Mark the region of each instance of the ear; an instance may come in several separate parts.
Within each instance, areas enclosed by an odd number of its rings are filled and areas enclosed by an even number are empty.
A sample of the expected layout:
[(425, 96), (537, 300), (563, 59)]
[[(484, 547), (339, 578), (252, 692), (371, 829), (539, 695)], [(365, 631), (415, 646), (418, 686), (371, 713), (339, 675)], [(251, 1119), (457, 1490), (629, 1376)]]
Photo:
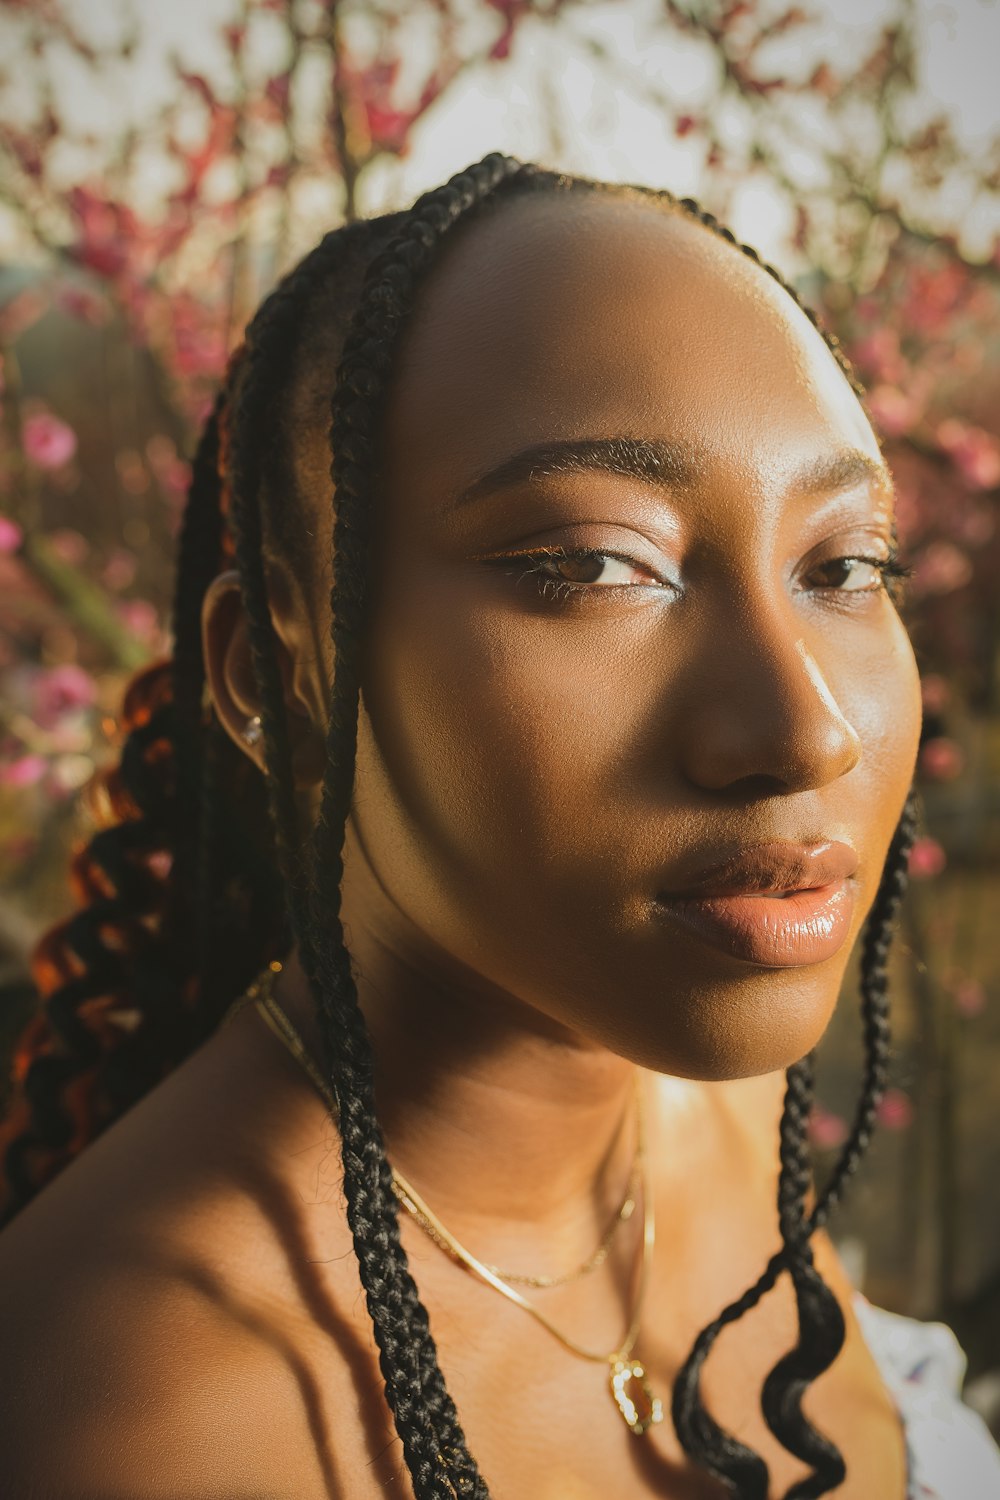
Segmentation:
[[(253, 666), (248, 627), (237, 571), (231, 570), (218, 575), (209, 586), (202, 605), (202, 637), (207, 682), (218, 719), (235, 744), (263, 770), (265, 749), (261, 740), (246, 739), (247, 728), (262, 708)], [(305, 790), (322, 782), (326, 759), (326, 736), (322, 713), (323, 694), (321, 685), (314, 681), (317, 654), (307, 646), (312, 637), (308, 621), (303, 621), (286, 598), (279, 609), (271, 608), (296, 789)]]

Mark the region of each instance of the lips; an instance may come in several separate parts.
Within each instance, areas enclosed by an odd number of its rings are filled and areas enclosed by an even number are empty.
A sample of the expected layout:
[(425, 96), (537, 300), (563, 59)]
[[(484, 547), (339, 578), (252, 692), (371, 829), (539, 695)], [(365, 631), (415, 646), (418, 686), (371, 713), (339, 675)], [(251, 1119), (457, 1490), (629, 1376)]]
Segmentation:
[(684, 891), (663, 894), (656, 899), (658, 908), (668, 920), (732, 956), (762, 967), (794, 967), (818, 963), (835, 956), (851, 931), (856, 899), (855, 875), (859, 863), (855, 851), (844, 843), (832, 842), (809, 846), (775, 842), (737, 849), (691, 877)]

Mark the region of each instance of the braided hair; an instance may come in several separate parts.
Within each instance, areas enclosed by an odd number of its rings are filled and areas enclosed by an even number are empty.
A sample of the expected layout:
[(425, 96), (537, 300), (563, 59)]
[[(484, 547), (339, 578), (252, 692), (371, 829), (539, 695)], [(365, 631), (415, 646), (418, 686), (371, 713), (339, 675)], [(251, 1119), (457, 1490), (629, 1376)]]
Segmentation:
[[(174, 657), (139, 674), (125, 701), (121, 763), (98, 783), (91, 802), (103, 826), (73, 863), (81, 910), (46, 936), (34, 956), (34, 974), (44, 1005), (15, 1047), (15, 1103), (1, 1131), (5, 1221), (80, 1151), (205, 1039), (256, 972), (295, 943), (316, 1001), (326, 1065), (338, 1106), (347, 1212), (390, 1407), (417, 1500), (487, 1500), (488, 1490), (465, 1440), (400, 1238), (397, 1203), (374, 1100), (372, 1052), (340, 920), (344, 837), (353, 792), (376, 466), (397, 341), (441, 245), (463, 224), (520, 193), (601, 193), (647, 196), (734, 244), (799, 300), (775, 270), (689, 199), (564, 176), (493, 153), (400, 213), (353, 223), (327, 235), (261, 304), (231, 365), (198, 447), (180, 544), (174, 614)], [(805, 1389), (833, 1362), (845, 1341), (844, 1313), (814, 1264), (810, 1238), (835, 1208), (870, 1141), (889, 1063), (887, 958), (919, 815), (910, 791), (863, 934), (860, 985), (865, 1068), (852, 1127), (823, 1193), (807, 1213), (811, 1180), (805, 1127), (815, 1087), (813, 1054), (790, 1066), (780, 1128), (778, 1211), (781, 1245), (756, 1283), (700, 1333), (675, 1382), (671, 1410), (684, 1451), (744, 1500), (766, 1500), (769, 1472), (762, 1458), (723, 1430), (701, 1402), (701, 1368), (721, 1330), (755, 1306), (785, 1272), (792, 1278), (798, 1314), (798, 1343), (765, 1378), (761, 1405), (769, 1428), (812, 1472), (788, 1491), (787, 1500), (824, 1495), (843, 1482), (843, 1456), (801, 1411)], [(330, 595), (334, 660), (325, 770), (318, 819), (310, 832), (297, 802), (267, 585), (271, 555), (313, 566), (304, 499), (296, 490), (296, 433), (325, 419), (306, 385), (325, 369), (335, 507)], [(234, 564), (239, 574), (260, 708), (266, 774), (262, 779), (203, 704), (205, 677), (199, 623), (203, 595), (218, 571)], [(819, 329), (856, 394), (863, 395), (836, 340)]]

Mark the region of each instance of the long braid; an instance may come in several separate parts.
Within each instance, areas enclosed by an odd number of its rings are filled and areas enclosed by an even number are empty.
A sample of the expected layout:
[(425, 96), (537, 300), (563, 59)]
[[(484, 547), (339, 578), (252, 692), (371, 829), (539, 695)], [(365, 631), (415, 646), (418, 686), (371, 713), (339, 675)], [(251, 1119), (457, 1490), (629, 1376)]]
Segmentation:
[[(861, 1009), (865, 1055), (863, 1083), (849, 1136), (808, 1220), (810, 1234), (823, 1227), (842, 1198), (846, 1183), (856, 1170), (869, 1143), (886, 1083), (890, 1054), (887, 966), (895, 919), (907, 885), (908, 856), (917, 832), (918, 806), (917, 793), (911, 789), (892, 840), (878, 890), (863, 931), (860, 973)], [(702, 1330), (674, 1382), (671, 1413), (680, 1442), (692, 1458), (734, 1486), (734, 1492), (747, 1500), (766, 1494), (766, 1469), (761, 1483), (761, 1460), (723, 1430), (703, 1407), (700, 1394), (702, 1367), (721, 1330), (749, 1312), (772, 1289), (787, 1266), (788, 1254), (785, 1244), (771, 1259), (758, 1281)], [(790, 1129), (804, 1129), (801, 1119), (795, 1124), (787, 1119), (787, 1099), (779, 1131), (783, 1140)]]
[(810, 1242), (812, 1228), (804, 1211), (812, 1176), (806, 1127), (814, 1095), (814, 1057), (811, 1053), (787, 1070), (787, 1090), (780, 1131), (779, 1224), (795, 1294), (799, 1325), (798, 1345), (777, 1363), (764, 1382), (760, 1404), (769, 1428), (794, 1455), (813, 1465), (814, 1473), (788, 1490), (788, 1500), (812, 1500), (843, 1483), (847, 1468), (838, 1449), (808, 1421), (802, 1410), (802, 1398), (809, 1384), (830, 1366), (843, 1347), (847, 1327), (838, 1300), (817, 1271)]
[(336, 500), (331, 601), (335, 669), (331, 701), (327, 767), (312, 859), (315, 947), (302, 958), (317, 997), (326, 1053), (339, 1107), (347, 1210), (378, 1346), (387, 1395), (419, 1500), (452, 1494), (485, 1496), (487, 1492), (469, 1452), (438, 1366), (436, 1351), (399, 1236), (398, 1209), (375, 1107), (371, 1045), (359, 1006), (340, 919), (343, 842), (353, 792), (370, 529), (374, 505), (372, 491), (377, 431), (390, 376), (392, 349), (419, 282), (441, 237), (519, 168), (517, 163), (495, 154), (418, 201), (399, 236), (373, 263), (340, 360), (331, 424), (332, 471)]

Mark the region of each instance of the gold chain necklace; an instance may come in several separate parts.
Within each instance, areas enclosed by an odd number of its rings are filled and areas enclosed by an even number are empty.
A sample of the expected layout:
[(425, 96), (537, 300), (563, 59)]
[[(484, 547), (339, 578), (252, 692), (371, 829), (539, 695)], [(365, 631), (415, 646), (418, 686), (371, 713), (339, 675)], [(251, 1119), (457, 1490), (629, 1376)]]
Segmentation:
[[(655, 1244), (655, 1218), (645, 1140), (645, 1113), (641, 1087), (637, 1086), (637, 1144), (633, 1175), (641, 1176), (644, 1219), (641, 1268), (634, 1312), (621, 1342), (610, 1354), (588, 1350), (560, 1331), (539, 1308), (530, 1302), (493, 1267), (479, 1260), (450, 1233), (399, 1170), (391, 1166), (393, 1190), (397, 1198), (434, 1242), (469, 1271), (532, 1316), (569, 1351), (584, 1360), (609, 1365), (609, 1387), (620, 1414), (633, 1433), (639, 1436), (662, 1419), (662, 1403), (652, 1392), (641, 1361), (631, 1358), (638, 1337)], [(304, 1069), (337, 1120), (339, 1112), (334, 1094), (294, 1025), (273, 995), (273, 982), (283, 966), (275, 960), (240, 998), (253, 1003), (264, 1020)], [(611, 1232), (634, 1211), (634, 1198), (629, 1191), (625, 1201), (633, 1204), (623, 1219), (622, 1209)], [(605, 1241), (594, 1254), (606, 1259)], [(547, 1285), (559, 1284), (555, 1279), (539, 1278)]]

